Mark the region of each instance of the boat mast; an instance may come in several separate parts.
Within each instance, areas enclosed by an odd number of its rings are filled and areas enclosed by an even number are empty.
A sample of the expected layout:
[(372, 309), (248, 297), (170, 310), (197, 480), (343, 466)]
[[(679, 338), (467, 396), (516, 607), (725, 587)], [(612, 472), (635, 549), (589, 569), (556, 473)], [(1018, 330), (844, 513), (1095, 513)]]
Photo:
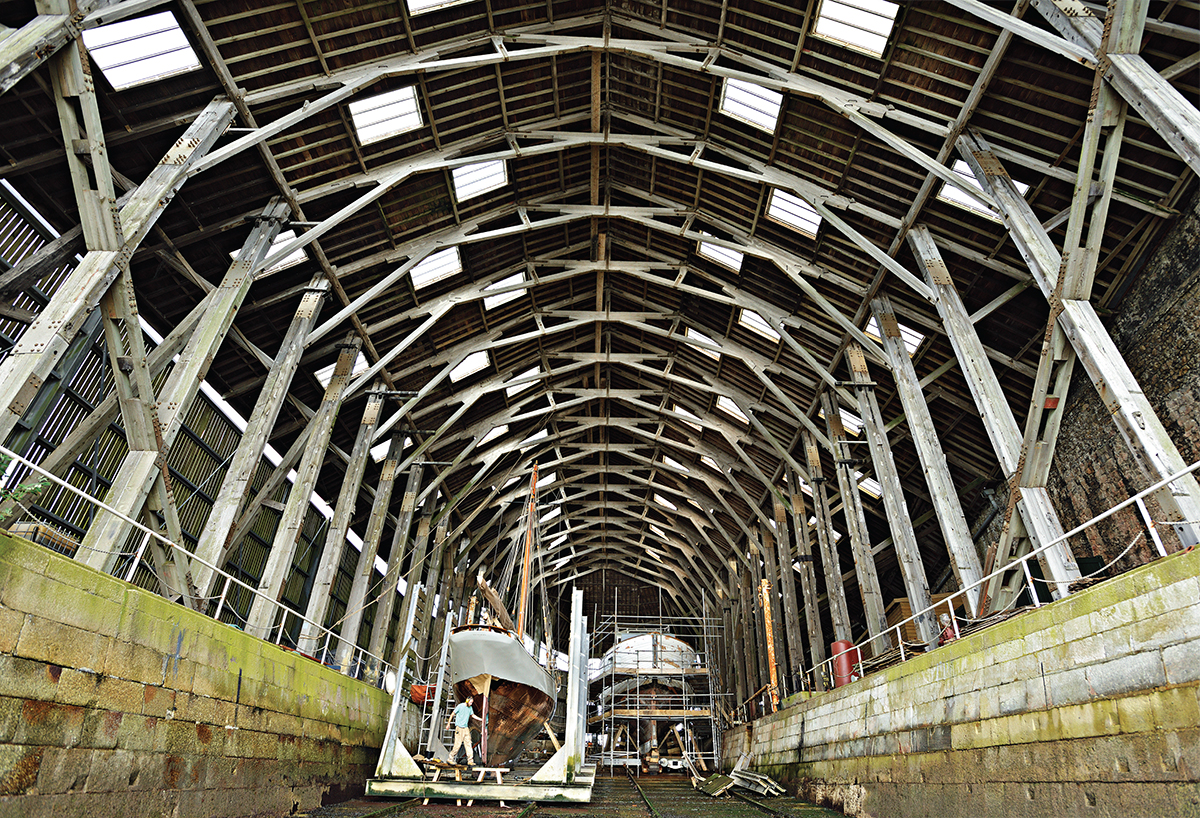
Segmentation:
[(516, 630), (519, 637), (524, 637), (525, 631), (529, 592), (529, 585), (536, 514), (536, 491), (538, 471), (538, 466), (535, 462), (533, 467), (529, 497), (525, 546), (522, 563), (517, 624)]

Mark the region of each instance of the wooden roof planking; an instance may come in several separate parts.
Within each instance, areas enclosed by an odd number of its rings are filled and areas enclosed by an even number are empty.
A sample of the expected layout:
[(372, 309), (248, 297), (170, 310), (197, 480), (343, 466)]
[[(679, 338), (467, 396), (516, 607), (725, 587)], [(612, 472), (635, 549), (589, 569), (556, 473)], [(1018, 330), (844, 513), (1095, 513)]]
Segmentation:
[[(980, 489), (1003, 478), (934, 306), (879, 259), (881, 252), (921, 279), (904, 236), (914, 223), (932, 230), (969, 311), (988, 311), (975, 324), (1019, 423), (1024, 423), (1049, 308), (1002, 223), (937, 198), (942, 183), (926, 164), (953, 165), (956, 135), (969, 126), (987, 139), (1043, 224), (1069, 208), (1095, 70), (944, 1), (902, 4), (881, 58), (813, 34), (819, 3), (636, 1), (619, 3), (474, 0), (411, 16), (402, 2), (233, 2), (163, 3), (179, 20), (202, 63), (201, 70), (116, 92), (96, 73), (111, 166), (130, 181), (143, 180), (192, 118), (216, 95), (235, 96), (241, 113), (212, 154), (277, 122), (275, 132), (192, 175), (134, 256), (132, 268), (141, 312), (161, 333), (170, 330), (220, 279), (256, 216), (275, 195), (290, 199), (297, 235), (315, 230), (305, 262), (261, 275), (234, 321), (241, 338), (224, 344), (207, 378), (246, 417), (306, 285), (317, 274), (333, 283), (272, 440), (286, 450), (325, 391), (312, 374), (333, 361), (345, 332), (354, 330), (391, 389), (424, 392), (398, 426), (434, 465), (444, 496), (455, 498), (450, 527), (468, 520), (478, 550), (514, 527), (495, 488), (539, 462), (557, 475), (566, 518), (583, 521), (550, 556), (563, 579), (602, 566), (666, 588), (681, 607), (691, 592), (669, 576), (702, 569), (715, 584), (731, 552), (747, 553), (745, 528), (771, 515), (771, 490), (783, 487), (784, 453), (803, 464), (799, 413), (816, 420), (820, 394), (849, 375), (843, 352), (870, 317), (870, 298), (886, 293), (904, 324), (926, 336), (914, 359), (967, 514), (982, 507)], [(1182, 158), (1131, 109), (1091, 301), (1101, 310), (1113, 308), (1196, 180)], [(0, 97), (0, 173), (60, 231), (79, 222), (46, 68), (40, 68)], [(1164, 72), (1196, 52), (1196, 3), (1152, 3), (1142, 57)], [(412, 85), (423, 122), (414, 130), (364, 145), (353, 124), (349, 102)], [(728, 78), (748, 79), (783, 93), (778, 126), (768, 133), (718, 110)], [(816, 192), (846, 231), (825, 220), (814, 238), (766, 216), (768, 197), (779, 185)], [(932, 508), (916, 452), (902, 423), (891, 438), (913, 519)], [(508, 184), (460, 203), (454, 194), (452, 170), (485, 158), (506, 161)], [(398, 269), (434, 248), (459, 247), (463, 272), (419, 289)], [(949, 564), (938, 526), (928, 519), (917, 531), (926, 571), (934, 578)], [(366, 391), (361, 389), (339, 416), (332, 444), (350, 451)], [(885, 420), (902, 413), (889, 372), (878, 358), (870, 366)], [(704, 235), (746, 254), (736, 271), (697, 253)], [(488, 309), (485, 287), (518, 273), (525, 277), (518, 298)], [(17, 28), (34, 16), (33, 3), (0, 1), (0, 22)], [(757, 312), (786, 334), (775, 341), (738, 323), (743, 308)], [(876, 556), (885, 593), (904, 594), (889, 548)], [(445, 374), (468, 354), (487, 351), (486, 368), (456, 381)], [(330, 456), (317, 490), (334, 498), (345, 464)], [(863, 496), (875, 542), (887, 537), (882, 504)], [(716, 341), (724, 351), (718, 359), (684, 340), (685, 326)], [(1171, 78), (1185, 98), (1197, 98), (1195, 70)], [(715, 406), (722, 395), (753, 417), (749, 425)], [(1052, 30), (1026, 2), (1016, 12), (1043, 32)], [(507, 391), (504, 383), (535, 367), (537, 380)], [(479, 437), (506, 423), (508, 432), (479, 446)], [(362, 527), (371, 502), (362, 499), (354, 525)], [(520, 445), (543, 428), (546, 440)]]

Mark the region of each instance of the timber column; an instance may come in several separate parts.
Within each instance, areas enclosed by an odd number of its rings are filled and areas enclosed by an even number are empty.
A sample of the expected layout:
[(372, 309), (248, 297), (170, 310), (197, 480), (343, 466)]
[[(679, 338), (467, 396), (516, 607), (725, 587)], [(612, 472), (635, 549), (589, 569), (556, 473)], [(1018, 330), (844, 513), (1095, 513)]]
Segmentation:
[[(905, 584), (911, 610), (914, 614), (932, 606), (928, 582), (898, 474), (862, 349), (858, 344), (852, 342), (846, 351), (875, 472), (882, 488), (883, 501), (893, 540), (893, 545)], [(914, 620), (919, 639), (930, 645), (936, 640), (938, 632), (932, 613), (927, 611)]]
[(884, 602), (872, 551), (854, 465), (859, 461), (850, 450), (836, 399), (828, 393), (823, 393), (821, 400), (831, 441), (843, 511), (854, 557), (855, 571), (863, 604), (873, 655), (886, 651), (892, 646), (888, 635)]
[(335, 509), (335, 513), (326, 538), (326, 546), (314, 580), (306, 611), (307, 621), (303, 623), (298, 648), (303, 653), (316, 656), (318, 633), (315, 623), (323, 626), (331, 599), (332, 585), (341, 562), (349, 526), (357, 501), (368, 458), (371, 438), (377, 425), (383, 398), (379, 393), (383, 386), (382, 382), (376, 382), (374, 391), (369, 393)]
[(362, 341), (351, 334), (342, 345), (334, 372), (319, 409), (310, 422), (311, 432), (297, 471), (297, 477), (291, 489), (275, 535), (258, 589), (261, 595), (255, 595), (247, 621), (247, 631), (266, 638), (277, 613), (276, 607), (270, 603), (279, 599), (290, 571), (318, 475), (325, 459), (332, 429)]
[(805, 430), (803, 437), (812, 486), (818, 543), (822, 557), (822, 564), (835, 640), (852, 641), (852, 632), (836, 543), (833, 537), (832, 521), (825, 489), (826, 479), (823, 475), (820, 457), (820, 452), (814, 437)]

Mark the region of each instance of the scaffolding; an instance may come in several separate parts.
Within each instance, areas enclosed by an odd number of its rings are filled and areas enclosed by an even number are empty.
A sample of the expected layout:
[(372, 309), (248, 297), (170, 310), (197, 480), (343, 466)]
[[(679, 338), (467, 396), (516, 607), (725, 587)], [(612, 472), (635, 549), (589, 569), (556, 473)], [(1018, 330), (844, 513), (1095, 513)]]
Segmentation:
[(592, 658), (589, 678), (593, 708), (588, 720), (589, 732), (594, 733), (593, 760), (599, 766), (635, 768), (640, 773), (687, 771), (702, 777), (719, 766), (721, 731), (727, 726), (722, 715), (727, 711), (718, 673), (709, 671), (723, 627), (720, 617), (709, 615), (706, 605), (700, 617), (625, 616), (613, 615), (599, 617), (592, 644), (610, 646), (602, 655)]

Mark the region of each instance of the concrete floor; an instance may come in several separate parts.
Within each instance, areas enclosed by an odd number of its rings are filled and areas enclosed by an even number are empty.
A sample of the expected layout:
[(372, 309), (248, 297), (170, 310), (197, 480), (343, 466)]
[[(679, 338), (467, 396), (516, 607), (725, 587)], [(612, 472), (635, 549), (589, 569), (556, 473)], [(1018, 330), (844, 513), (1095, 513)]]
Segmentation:
[[(763, 818), (771, 814), (799, 818), (833, 818), (841, 814), (792, 798), (752, 798), (772, 810), (766, 811), (731, 796), (713, 798), (693, 789), (685, 776), (642, 776), (638, 782), (660, 818)], [(469, 808), (448, 803), (391, 802), (386, 799), (363, 798), (313, 811), (299, 818), (384, 818), (391, 815), (442, 818), (465, 816), (472, 818), (513, 818), (521, 813), (527, 805), (517, 804), (501, 810), (496, 803), (478, 803)], [(586, 805), (570, 806), (538, 805), (532, 812), (526, 813), (525, 818), (566, 818), (570, 816), (587, 816), (591, 818), (645, 818), (654, 816), (624, 775), (616, 778), (597, 778), (592, 802)]]

